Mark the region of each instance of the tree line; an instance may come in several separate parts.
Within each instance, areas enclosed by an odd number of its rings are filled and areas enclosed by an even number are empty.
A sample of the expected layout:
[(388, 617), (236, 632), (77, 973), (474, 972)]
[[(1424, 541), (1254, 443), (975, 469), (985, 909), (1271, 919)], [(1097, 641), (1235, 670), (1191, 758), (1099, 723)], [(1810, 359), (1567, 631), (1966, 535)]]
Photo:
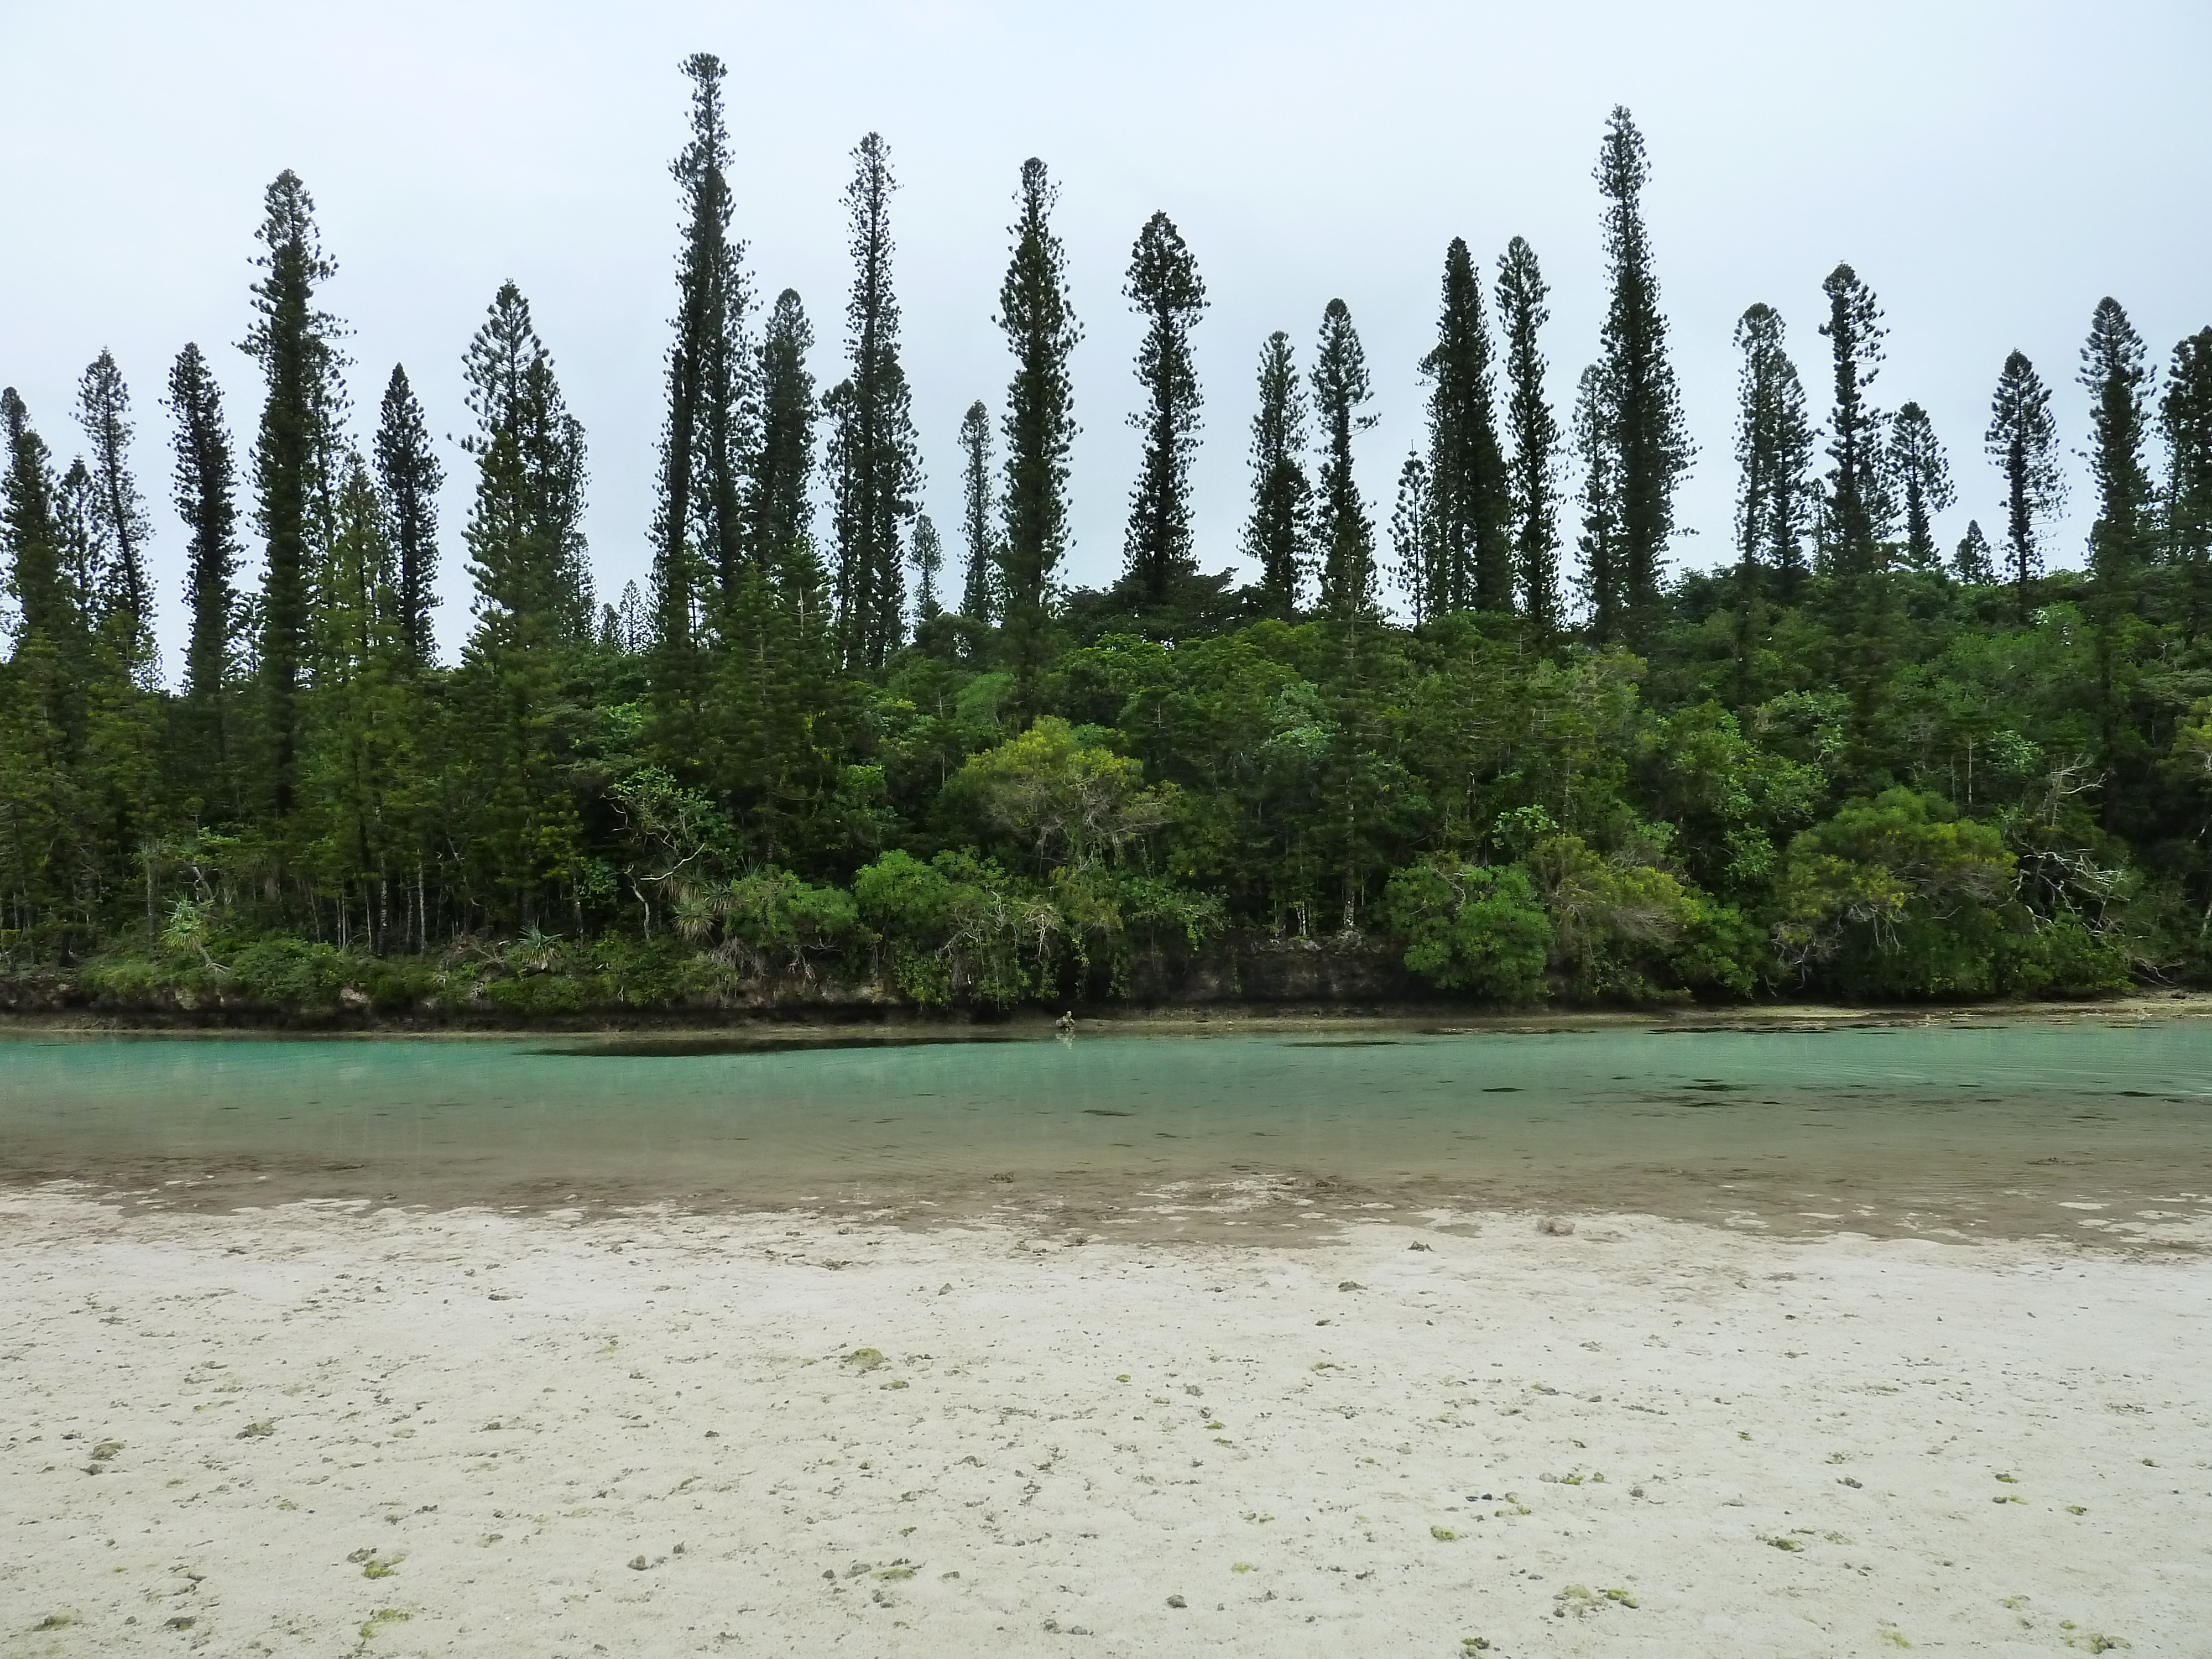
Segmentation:
[(1194, 254), (1164, 211), (1139, 229), (1121, 291), (1145, 327), (1133, 368), (1140, 448), (1117, 581), (1066, 586), (1076, 318), (1047, 166), (1022, 164), (996, 313), (1012, 367), (998, 409), (975, 400), (957, 430), (962, 512), (950, 542), (920, 509), (921, 447), (902, 356), (890, 147), (872, 133), (854, 149), (841, 379), (817, 386), (812, 322), (794, 290), (763, 303), (734, 228), (722, 64), (688, 58), (689, 138), (671, 167), (681, 208), (648, 584), (598, 594), (582, 528), (588, 446), (523, 292), (503, 283), (462, 356), (472, 623), (459, 662), (439, 662), (434, 638), (444, 469), (407, 370), (394, 367), (363, 440), (310, 193), (289, 170), (266, 190), (246, 340), (264, 392), (243, 453), (202, 347), (184, 347), (167, 380), (189, 627), (173, 686), (154, 646), (149, 508), (131, 471), (131, 394), (105, 350), (79, 386), (83, 454), (61, 468), (16, 392), (0, 392), (10, 651), (0, 675), (0, 962), (18, 976), (64, 973), (116, 994), (502, 997), (525, 1009), (871, 986), (921, 1001), (1000, 1004), (1128, 988), (1143, 969), (1237, 939), (1372, 941), (1437, 988), (1495, 1000), (2081, 993), (2203, 973), (2212, 915), (2212, 327), (2179, 342), (2162, 371), (2116, 301), (2097, 306), (2080, 359), (2096, 513), (2083, 570), (2044, 568), (2063, 478), (2049, 384), (2017, 350), (2001, 366), (1983, 443), (2002, 483), (2002, 515), (1946, 550), (1933, 528), (1959, 491), (1923, 405), (1876, 402), (1886, 326), (1875, 291), (1846, 264), (1823, 283), (1829, 394), (1820, 410), (1771, 306), (1744, 310), (1732, 556), (1705, 571), (1671, 568), (1677, 488), (1693, 461), (1643, 201), (1650, 167), (1628, 111), (1609, 118), (1595, 167), (1610, 299), (1570, 409), (1550, 400), (1547, 282), (1521, 237), (1486, 265), (1462, 238), (1444, 250), (1424, 435), (1401, 466), (1384, 537), (1353, 462), (1374, 390), (1350, 308), (1329, 300), (1309, 352), (1278, 331), (1258, 350), (1244, 582), (1200, 568), (1189, 497), (1205, 405), (1193, 345), (1209, 301)]

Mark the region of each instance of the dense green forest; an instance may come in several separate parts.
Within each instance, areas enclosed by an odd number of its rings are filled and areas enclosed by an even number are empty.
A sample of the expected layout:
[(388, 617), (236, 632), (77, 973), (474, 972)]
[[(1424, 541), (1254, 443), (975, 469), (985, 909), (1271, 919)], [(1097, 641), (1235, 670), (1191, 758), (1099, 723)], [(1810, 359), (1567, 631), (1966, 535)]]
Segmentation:
[[(597, 594), (580, 528), (587, 447), (520, 291), (503, 285), (463, 356), (474, 498), (458, 536), (476, 599), (460, 661), (439, 662), (432, 634), (444, 472), (406, 370), (394, 368), (372, 419), (353, 407), (311, 198), (289, 171), (268, 186), (246, 349), (266, 382), (249, 444), (236, 436), (202, 347), (185, 345), (167, 378), (175, 510), (190, 535), (182, 662), (160, 662), (145, 561), (152, 514), (131, 472), (131, 395), (105, 351), (82, 380), (82, 457), (64, 467), (14, 389), (3, 393), (9, 651), (0, 677), (0, 981), (14, 996), (191, 1008), (482, 1007), (516, 1014), (867, 999), (959, 1006), (1237, 989), (1237, 951), (1364, 952), (1389, 984), (1492, 1002), (2081, 994), (2207, 977), (2212, 870), (2212, 326), (2179, 343), (2161, 373), (2115, 301), (2096, 307), (2078, 366), (2094, 424), (2060, 433), (2044, 372), (2016, 351), (1998, 369), (1984, 442), (2003, 514), (1939, 547), (1930, 526), (1957, 498), (1950, 462), (1920, 404), (1876, 401), (1885, 328), (1875, 295), (1848, 264), (1829, 274), (1813, 388), (1771, 307), (1742, 313), (1740, 423), (1726, 447), (1740, 480), (1730, 556), (1700, 571), (1671, 567), (1676, 486), (1701, 451), (1686, 428), (1642, 200), (1649, 163), (1627, 111), (1613, 112), (1595, 167), (1610, 307), (1571, 409), (1550, 398), (1547, 285), (1533, 247), (1444, 250), (1422, 447), (1404, 459), (1389, 504), (1353, 464), (1372, 390), (1352, 315), (1331, 300), (1309, 348), (1279, 331), (1259, 344), (1245, 554), (1256, 581), (1200, 568), (1188, 501), (1204, 399), (1191, 349), (1207, 294), (1194, 256), (1165, 213), (1138, 231), (1123, 292), (1145, 324), (1128, 420), (1143, 438), (1119, 580), (1103, 591), (1067, 587), (1074, 316), (1047, 167), (1022, 165), (997, 315), (1011, 368), (999, 410), (976, 401), (957, 432), (964, 511), (947, 532), (917, 511), (920, 466), (894, 283), (890, 151), (873, 134), (854, 150), (842, 378), (818, 388), (799, 295), (756, 296), (733, 229), (720, 64), (687, 60), (690, 96), (650, 583)], [(2085, 568), (2043, 568), (2068, 444), (2085, 455), (2097, 499)]]

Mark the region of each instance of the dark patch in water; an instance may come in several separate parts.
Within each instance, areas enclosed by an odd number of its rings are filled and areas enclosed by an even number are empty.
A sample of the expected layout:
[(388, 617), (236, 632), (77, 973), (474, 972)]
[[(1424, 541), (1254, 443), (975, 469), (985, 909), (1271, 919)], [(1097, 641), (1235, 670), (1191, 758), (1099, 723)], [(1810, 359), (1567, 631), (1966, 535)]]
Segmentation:
[(1124, 1118), (1131, 1116), (1134, 1115), (1128, 1112), (1107, 1109), (1083, 1109), (1084, 1115)]
[(1516, 1085), (1495, 1085), (1484, 1087), (1480, 1092), (1518, 1092), (1522, 1091)]
[(890, 1036), (840, 1035), (757, 1036), (731, 1036), (677, 1037), (617, 1038), (570, 1046), (542, 1048), (527, 1051), (537, 1055), (622, 1059), (757, 1054), (832, 1050), (890, 1048), (959, 1043), (1012, 1042), (1039, 1040), (1026, 1035), (963, 1033), (939, 1035), (903, 1034)]
[(1399, 1046), (1399, 1040), (1382, 1038), (1316, 1040), (1293, 1042), (1286, 1046), (1318, 1048), (1345, 1048), (1381, 1046)]

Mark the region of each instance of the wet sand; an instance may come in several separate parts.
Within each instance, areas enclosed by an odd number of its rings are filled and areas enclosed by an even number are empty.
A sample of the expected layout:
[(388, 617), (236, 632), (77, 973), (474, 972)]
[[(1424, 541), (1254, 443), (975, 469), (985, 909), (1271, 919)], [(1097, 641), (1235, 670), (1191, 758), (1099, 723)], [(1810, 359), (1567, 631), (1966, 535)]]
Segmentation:
[(1, 1194), (0, 1653), (1188, 1655), (1863, 1655), (1917, 1646), (1980, 1654), (2201, 1654), (2211, 1586), (2212, 1413), (2203, 1405), (2212, 1260), (2149, 1241), (2167, 1222), (2118, 1215), (2071, 1243), (1772, 1237), (1628, 1214), (1451, 1211), (1333, 1228), (1303, 1248), (1127, 1237), (1060, 1212), (921, 1228), (810, 1212), (440, 1209), (321, 1202), (195, 1212), (21, 1188)]

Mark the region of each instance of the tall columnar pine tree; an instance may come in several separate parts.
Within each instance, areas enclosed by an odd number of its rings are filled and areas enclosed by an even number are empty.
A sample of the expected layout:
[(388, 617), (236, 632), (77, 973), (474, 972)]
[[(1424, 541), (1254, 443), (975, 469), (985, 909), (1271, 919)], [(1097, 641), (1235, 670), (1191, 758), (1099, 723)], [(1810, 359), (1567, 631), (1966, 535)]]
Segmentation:
[(466, 535), (478, 598), (471, 651), (544, 650), (579, 642), (586, 637), (593, 612), (581, 522), (586, 471), (582, 426), (566, 407), (549, 352), (536, 331), (528, 302), (511, 280), (499, 289), (463, 360), (466, 404), (477, 428), (464, 446), (477, 462), (478, 477)]
[(1429, 466), (1417, 448), (1409, 451), (1401, 470), (1389, 527), (1396, 584), (1406, 600), (1413, 621), (1418, 625), (1441, 613), (1433, 603), (1431, 585), (1438, 567), (1434, 493)]
[(938, 595), (938, 585), (944, 561), (941, 538), (933, 521), (924, 514), (916, 517), (913, 539), (913, 560), (917, 574), (915, 612), (918, 624), (932, 623), (945, 613)]
[(1036, 677), (1044, 666), (1051, 605), (1069, 540), (1067, 489), (1071, 449), (1076, 432), (1069, 358), (1081, 335), (1069, 293), (1064, 247), (1050, 221), (1058, 194), (1041, 159), (1023, 163), (1016, 199), (1012, 258), (1001, 288), (997, 322), (1006, 338), (1015, 365), (1001, 425), (1006, 446), (1001, 550), (1004, 643), (1025, 711), (1034, 703)]
[(962, 524), (965, 556), (960, 612), (972, 623), (988, 625), (998, 617), (1000, 550), (997, 537), (996, 507), (991, 464), (992, 438), (988, 410), (983, 401), (973, 402), (963, 416), (958, 441), (962, 457), (963, 512)]
[(1375, 423), (1376, 416), (1363, 412), (1373, 396), (1364, 351), (1346, 304), (1340, 298), (1328, 301), (1320, 332), (1311, 380), (1320, 440), (1316, 536), (1321, 558), (1319, 606), (1324, 616), (1347, 626), (1371, 615), (1378, 605), (1374, 529), (1353, 472), (1352, 438)]
[(1421, 362), (1421, 371), (1431, 387), (1427, 413), (1434, 563), (1425, 583), (1428, 614), (1475, 609), (1504, 614), (1514, 611), (1511, 495), (1497, 433), (1492, 345), (1480, 286), (1466, 241), (1455, 237), (1447, 249), (1437, 343)]
[(1288, 334), (1278, 330), (1263, 344), (1258, 374), (1258, 406), (1252, 424), (1251, 458), (1253, 508), (1243, 533), (1244, 551), (1260, 568), (1259, 595), (1264, 613), (1286, 621), (1296, 614), (1311, 563), (1311, 489), (1304, 459), (1307, 439), (1304, 390)]
[(82, 457), (75, 457), (61, 476), (55, 491), (55, 514), (60, 530), (64, 577), (79, 605), (86, 629), (97, 635), (104, 619), (102, 604), (106, 573), (106, 551), (97, 516), (97, 491), (90, 470)]
[(93, 494), (90, 511), (102, 555), (99, 591), (92, 596), (94, 611), (115, 632), (118, 645), (143, 678), (159, 672), (152, 639), (153, 599), (146, 572), (146, 551), (152, 527), (130, 466), (129, 449), (134, 434), (128, 388), (111, 354), (104, 349), (87, 368), (80, 382), (77, 416), (88, 440)]
[(82, 732), (82, 678), (89, 652), (81, 607), (66, 574), (54, 479), (48, 451), (15, 387), (0, 388), (0, 429), (5, 429), (8, 466), (0, 485), (0, 550), (6, 553), (6, 589), (17, 608), (12, 654), (0, 680), (0, 892), (8, 925), (27, 943), (44, 938), (67, 950), (76, 878), (76, 790), (72, 772)]
[(653, 527), (653, 600), (656, 631), (652, 678), (656, 720), (668, 753), (688, 757), (695, 750), (691, 727), (704, 684), (706, 633), (744, 560), (741, 471), (744, 457), (744, 315), (749, 296), (742, 267), (744, 246), (731, 238), (732, 200), (726, 174), (732, 157), (721, 94), (726, 68), (713, 54), (699, 53), (684, 59), (680, 68), (691, 84), (690, 140), (671, 165), (684, 213), (678, 263), (678, 305), (666, 364), (667, 412), (659, 458), (658, 504)]
[(1620, 487), (1620, 449), (1618, 437), (1619, 401), (1608, 365), (1602, 360), (1586, 366), (1579, 377), (1571, 418), (1572, 440), (1583, 468), (1577, 550), (1581, 567), (1575, 582), (1586, 609), (1589, 636), (1599, 644), (1618, 641), (1625, 631), (1626, 610), (1624, 540)]
[(1933, 517), (1955, 505), (1956, 494), (1945, 454), (1924, 409), (1917, 401), (1901, 404), (1892, 422), (1885, 462), (1890, 489), (1902, 514), (1904, 537), (1902, 559), (1911, 568), (1929, 570), (1940, 567), (1941, 556), (1934, 538)]
[(813, 331), (797, 291), (787, 289), (777, 296), (764, 331), (760, 349), (758, 447), (752, 460), (746, 519), (754, 540), (754, 558), (770, 574), (780, 570), (795, 540), (811, 534), (816, 394), (806, 357), (813, 344)]
[(1807, 572), (1803, 544), (1815, 498), (1810, 475), (1814, 441), (1802, 380), (1784, 344), (1785, 327), (1780, 313), (1762, 302), (1749, 307), (1737, 323), (1735, 342), (1742, 353), (1736, 450), (1740, 477), (1735, 521), (1740, 580), (1747, 605), (1768, 596), (1787, 603), (1795, 599)]
[(1547, 638), (1559, 628), (1557, 508), (1559, 430), (1545, 386), (1547, 365), (1540, 346), (1540, 331), (1551, 316), (1546, 303), (1549, 290), (1534, 249), (1517, 235), (1500, 258), (1496, 295), (1503, 339), (1507, 386), (1506, 430), (1513, 450), (1509, 471), (1514, 568), (1519, 586), (1521, 608), (1538, 639)]
[(1990, 422), (1984, 437), (1988, 453), (1998, 465), (2005, 483), (2005, 562), (2023, 623), (2030, 617), (2032, 585), (2041, 568), (2039, 524), (2063, 504), (2065, 484), (2057, 453), (2055, 422), (2049, 410), (2050, 395), (2029, 359), (2017, 349), (2008, 356), (1992, 399)]
[(1603, 218), (1612, 290), (1601, 338), (1600, 374), (1586, 388), (1599, 400), (1586, 434), (1605, 446), (1603, 459), (1590, 469), (1611, 497), (1590, 514), (1611, 520), (1614, 550), (1607, 581), (1590, 580), (1593, 635), (1601, 643), (1619, 638), (1640, 646), (1655, 622), (1666, 555), (1674, 531), (1674, 491), (1696, 453), (1687, 434), (1676, 378), (1667, 353), (1667, 331), (1640, 199), (1650, 174), (1643, 140), (1626, 107), (1616, 107), (1610, 117), (1594, 176), (1608, 205)]
[(2182, 339), (2175, 347), (2159, 410), (2160, 430), (2169, 452), (2168, 472), (2164, 497), (2164, 556), (2181, 571), (2187, 594), (2187, 632), (2193, 640), (2212, 610), (2212, 327)]
[(336, 265), (322, 253), (311, 198), (298, 176), (287, 168), (268, 187), (257, 264), (264, 275), (252, 288), (255, 319), (243, 347), (262, 368), (266, 391), (253, 457), (258, 525), (264, 545), (258, 659), (267, 754), (262, 775), (277, 818), (289, 817), (295, 796), (300, 761), (299, 698), (309, 644), (311, 576), (328, 527), (334, 495), (337, 436), (344, 408), (337, 319), (317, 306), (318, 289), (335, 274)]
[(355, 453), (342, 471), (327, 551), (320, 563), (312, 635), (314, 643), (313, 684), (305, 699), (308, 738), (302, 771), (301, 813), (306, 860), (335, 900), (338, 943), (383, 949), (392, 919), (392, 886), (413, 862), (400, 856), (421, 718), (410, 678), (414, 664), (399, 596), (398, 560), (381, 501), (365, 459)]
[(228, 792), (238, 753), (232, 696), (240, 616), (234, 580), (238, 561), (232, 441), (225, 423), (219, 388), (198, 345), (187, 343), (171, 369), (167, 402), (174, 422), (173, 505), (188, 533), (185, 588), (189, 625), (182, 678), (187, 732), (179, 759), (204, 800), (234, 812), (241, 804)]
[(1867, 392), (1878, 374), (1886, 331), (1875, 295), (1848, 264), (1839, 264), (1822, 283), (1830, 313), (1820, 331), (1831, 343), (1834, 392), (1828, 453), (1833, 464), (1829, 472), (1822, 529), (1822, 553), (1826, 572), (1846, 581), (1879, 573), (1884, 567), (1883, 543), (1890, 517), (1881, 470), (1886, 417), (1868, 401)]
[(2151, 416), (2151, 381), (2144, 343), (2118, 302), (2107, 295), (2096, 305), (2081, 358), (2081, 382), (2092, 398), (2092, 443), (2087, 457), (2098, 497), (2098, 512), (2089, 536), (2090, 567), (2099, 580), (2118, 595), (2130, 591), (2154, 555), (2154, 494), (2143, 449)]
[(910, 392), (900, 358), (900, 311), (892, 287), (889, 204), (896, 186), (884, 141), (870, 132), (854, 150), (854, 174), (843, 197), (849, 217), (854, 280), (846, 313), (848, 374), (830, 407), (838, 638), (848, 670), (878, 671), (904, 641), (904, 543), (921, 481)]
[(1135, 362), (1135, 375), (1145, 393), (1144, 406), (1128, 416), (1129, 424), (1144, 436), (1139, 480), (1133, 490), (1126, 536), (1124, 588), (1141, 607), (1164, 605), (1178, 582), (1196, 572), (1192, 538), (1189, 472), (1198, 446), (1202, 398), (1193, 357), (1191, 332), (1207, 305), (1204, 283), (1187, 244), (1164, 212), (1154, 212), (1138, 235), (1125, 281), (1124, 295), (1146, 325)]
[(477, 462), (478, 479), (465, 535), (476, 592), (476, 624), (465, 652), (464, 684), (486, 764), (477, 845), (487, 882), (509, 916), (532, 924), (542, 915), (552, 887), (572, 875), (579, 825), (568, 785), (562, 680), (574, 646), (584, 641), (593, 612), (581, 521), (586, 472), (581, 424), (567, 410), (550, 357), (520, 289), (509, 281), (497, 293), (464, 359), (465, 400), (477, 428), (465, 446)]
[(1955, 549), (1953, 564), (1954, 574), (1960, 583), (1968, 586), (1984, 586), (1994, 584), (1996, 580), (1996, 568), (1989, 542), (1978, 520), (1970, 520), (1965, 534)]
[(382, 532), (389, 537), (395, 567), (392, 574), (398, 634), (407, 664), (416, 668), (431, 665), (436, 653), (430, 614), (438, 603), (435, 587), (439, 555), (437, 495), (445, 478), (433, 449), (423, 410), (412, 391), (403, 365), (395, 365), (383, 396), (374, 449)]
[(41, 648), (65, 659), (75, 655), (84, 626), (82, 600), (68, 574), (49, 450), (32, 423), (28, 410), (15, 387), (0, 389), (0, 424), (4, 424), (8, 451), (8, 471), (0, 492), (0, 532), (6, 539), (8, 592), (16, 604), (18, 621), (15, 647), (18, 656)]

